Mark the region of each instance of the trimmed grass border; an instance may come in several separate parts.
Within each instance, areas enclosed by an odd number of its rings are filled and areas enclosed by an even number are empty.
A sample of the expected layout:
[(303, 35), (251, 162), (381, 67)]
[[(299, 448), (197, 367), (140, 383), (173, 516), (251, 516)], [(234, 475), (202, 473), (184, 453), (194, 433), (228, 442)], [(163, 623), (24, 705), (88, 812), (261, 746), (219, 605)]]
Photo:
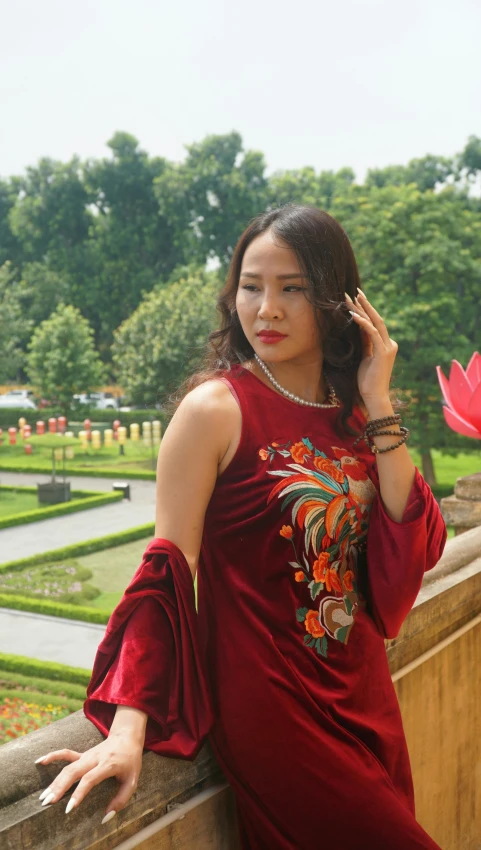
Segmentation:
[(47, 563), (60, 559), (74, 558), (115, 547), (144, 537), (153, 536), (155, 532), (155, 523), (147, 523), (124, 531), (88, 540), (21, 559), (0, 563), (0, 573), (15, 570), (20, 570), (26, 567)]
[(43, 661), (19, 655), (0, 653), (0, 672), (5, 671), (26, 676), (63, 682), (87, 686), (91, 677), (91, 670), (84, 668), (79, 668), (61, 664), (56, 662)]
[[(156, 480), (156, 471), (152, 470), (132, 470), (128, 471), (121, 467), (100, 468), (84, 467), (76, 467), (69, 464), (67, 471), (67, 476), (114, 478), (138, 479), (143, 480)], [(48, 474), (51, 468), (31, 465), (19, 468), (18, 464), (12, 463), (11, 464), (2, 462), (0, 465), (0, 472), (11, 472), (31, 474)]]
[(57, 681), (43, 677), (35, 676), (27, 676), (22, 674), (14, 673), (0, 669), (0, 686), (2, 690), (13, 691), (15, 684), (29, 691), (37, 691), (50, 694), (55, 698), (64, 696), (77, 701), (83, 701), (86, 696), (86, 686), (71, 682)]
[[(36, 522), (101, 506), (123, 500), (123, 493), (119, 491), (108, 493), (98, 493), (98, 491), (72, 491), (72, 497), (78, 500), (71, 502), (66, 502), (12, 515), (0, 520), (0, 529)], [(21, 487), (13, 485), (0, 485), (0, 491), (5, 490), (21, 491), (34, 493), (38, 492), (36, 487)]]
[[(99, 538), (94, 538), (90, 540), (59, 549), (46, 552), (27, 558), (0, 564), (0, 573), (18, 570), (60, 559), (74, 558), (115, 547), (144, 537), (153, 536), (155, 531), (155, 524), (149, 523), (125, 531)], [(112, 612), (92, 607), (82, 606), (10, 594), (0, 594), (0, 607), (4, 608), (48, 615), (68, 619), (106, 625)], [(0, 653), (0, 671), (2, 668), (2, 657)]]
[(37, 613), (73, 620), (77, 620), (101, 625), (107, 623), (111, 612), (97, 608), (70, 604), (68, 603), (56, 602), (52, 600), (40, 599), (18, 595), (0, 593), (0, 608), (4, 608), (33, 613)]

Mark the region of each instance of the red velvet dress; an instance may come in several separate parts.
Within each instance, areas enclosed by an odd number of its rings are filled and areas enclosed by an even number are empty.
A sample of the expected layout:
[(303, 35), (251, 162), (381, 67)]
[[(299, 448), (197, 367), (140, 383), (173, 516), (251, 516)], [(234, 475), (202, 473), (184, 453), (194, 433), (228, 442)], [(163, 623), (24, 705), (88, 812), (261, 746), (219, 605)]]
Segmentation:
[[(307, 408), (285, 398), (238, 364), (224, 377), (242, 410), (241, 442), (228, 468), (219, 476), (207, 510), (198, 569), (198, 615), (195, 611), (191, 572), (181, 551), (169, 540), (154, 539), (109, 623), (96, 657), (84, 713), (106, 735), (118, 703), (139, 707), (149, 715), (145, 747), (167, 756), (194, 758), (207, 735), (236, 797), (242, 845), (245, 850), (310, 850), (314, 847), (342, 850), (440, 850), (415, 819), (412, 777), (400, 712), (387, 661), (384, 638), (396, 637), (418, 594), (425, 571), (435, 567), (446, 543), (446, 526), (431, 491), (417, 468), (402, 523), (389, 519), (380, 497), (375, 456), (362, 440), (336, 434), (334, 425), (337, 409)], [(350, 421), (362, 431), (365, 419), (357, 408)]]

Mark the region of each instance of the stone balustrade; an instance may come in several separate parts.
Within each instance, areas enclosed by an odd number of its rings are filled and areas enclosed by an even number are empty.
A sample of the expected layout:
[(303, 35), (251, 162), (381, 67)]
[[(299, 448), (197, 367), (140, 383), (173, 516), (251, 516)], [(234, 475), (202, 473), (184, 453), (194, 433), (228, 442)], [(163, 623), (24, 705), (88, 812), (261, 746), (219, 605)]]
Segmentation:
[[(388, 659), (401, 710), (411, 758), (416, 795), (416, 817), (444, 850), (478, 850), (481, 819), (481, 784), (479, 718), (481, 696), (481, 527), (476, 527), (448, 541), (441, 561), (425, 577), (418, 598), (398, 637), (385, 643)], [(79, 807), (65, 816), (65, 807), (71, 792), (59, 803), (43, 809), (37, 797), (65, 764), (34, 765), (36, 757), (65, 746), (82, 752), (102, 740), (101, 734), (79, 711), (42, 729), (0, 747), (0, 850), (52, 850), (56, 848), (104, 850), (115, 847), (119, 850), (239, 850), (233, 794), (217, 764), (207, 740), (194, 762), (158, 756), (145, 750), (139, 784), (127, 807), (103, 826), (100, 821), (118, 786), (114, 777), (93, 788)]]

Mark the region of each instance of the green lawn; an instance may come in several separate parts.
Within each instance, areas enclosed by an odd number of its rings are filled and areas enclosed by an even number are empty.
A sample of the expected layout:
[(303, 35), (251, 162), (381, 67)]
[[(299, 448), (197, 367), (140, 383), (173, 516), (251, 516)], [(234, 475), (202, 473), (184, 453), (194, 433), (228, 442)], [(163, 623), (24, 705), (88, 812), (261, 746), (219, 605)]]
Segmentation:
[(78, 565), (89, 570), (92, 575), (90, 582), (101, 591), (101, 595), (87, 603), (91, 606), (105, 610), (112, 610), (120, 599), (126, 587), (130, 582), (137, 568), (141, 562), (142, 556), (148, 544), (152, 538), (149, 537), (76, 559)]
[(4, 490), (0, 489), (0, 518), (2, 519), (12, 515), (27, 512), (33, 510), (37, 510), (39, 507), (37, 496), (33, 493), (26, 493), (21, 490)]
[[(108, 447), (102, 446), (98, 451), (90, 447), (83, 452), (80, 448), (80, 444), (74, 448), (74, 458), (66, 461), (66, 473), (75, 471), (84, 474), (90, 470), (107, 469), (112, 475), (121, 474), (125, 471), (155, 472), (158, 452), (158, 445), (154, 445), (153, 452), (150, 447), (144, 446), (142, 440), (132, 442), (128, 440), (125, 445), (125, 454), (120, 456), (118, 444)], [(23, 445), (19, 444), (12, 446), (3, 444), (0, 448), (0, 469), (11, 469), (15, 467), (19, 471), (26, 470), (30, 468), (43, 469), (47, 472), (51, 472), (51, 450), (37, 446), (33, 447), (31, 455), (26, 454)], [(61, 462), (58, 462), (58, 469), (61, 470)], [(59, 436), (59, 447), (62, 440)]]

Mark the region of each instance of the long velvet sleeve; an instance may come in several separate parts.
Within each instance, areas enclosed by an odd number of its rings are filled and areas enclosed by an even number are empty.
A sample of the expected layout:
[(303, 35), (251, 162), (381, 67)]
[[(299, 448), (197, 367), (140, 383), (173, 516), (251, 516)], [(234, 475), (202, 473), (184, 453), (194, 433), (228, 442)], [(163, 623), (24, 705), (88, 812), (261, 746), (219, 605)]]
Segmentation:
[(147, 547), (141, 563), (118, 605), (110, 617), (105, 634), (98, 647), (84, 705), (84, 714), (107, 737), (118, 704), (140, 709), (148, 715), (144, 747), (161, 755), (189, 759), (195, 758), (213, 722), (211, 703), (199, 642), (194, 589), (191, 570), (181, 550), (173, 542), (155, 537)]
[(430, 488), (416, 466), (415, 476), (401, 522), (394, 521), (386, 512), (379, 490), (379, 479), (376, 468), (374, 479), (379, 491), (371, 507), (367, 539), (367, 562), (370, 605), (373, 618), (382, 635), (390, 639), (397, 636), (406, 617), (413, 606), (422, 584), (424, 573), (434, 567), (442, 555), (447, 537), (447, 529), (439, 507)]

